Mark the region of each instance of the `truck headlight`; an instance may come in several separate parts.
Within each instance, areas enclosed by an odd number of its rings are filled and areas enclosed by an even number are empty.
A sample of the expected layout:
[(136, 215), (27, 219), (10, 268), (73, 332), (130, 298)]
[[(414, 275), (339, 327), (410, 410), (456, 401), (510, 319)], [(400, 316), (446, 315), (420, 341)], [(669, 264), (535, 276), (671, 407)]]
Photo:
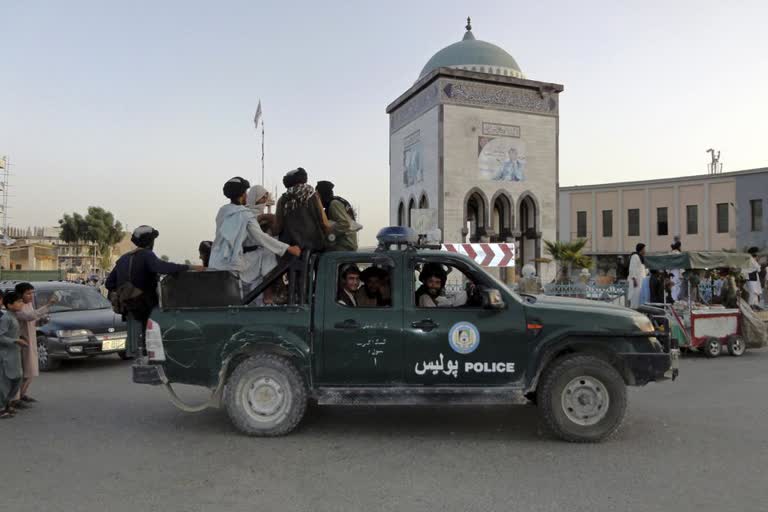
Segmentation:
[(649, 318), (642, 315), (638, 315), (633, 318), (635, 324), (641, 331), (646, 332), (654, 332), (655, 330), (653, 324)]
[(57, 337), (62, 338), (66, 338), (88, 336), (92, 336), (92, 331), (85, 329), (77, 329), (73, 330), (57, 330), (56, 333)]

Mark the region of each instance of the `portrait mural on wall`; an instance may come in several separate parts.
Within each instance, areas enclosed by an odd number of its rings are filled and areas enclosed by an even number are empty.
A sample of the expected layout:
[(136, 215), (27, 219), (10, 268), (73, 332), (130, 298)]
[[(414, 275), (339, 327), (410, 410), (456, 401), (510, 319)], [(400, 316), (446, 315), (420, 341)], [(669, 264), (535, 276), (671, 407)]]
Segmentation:
[(508, 182), (521, 182), (525, 180), (526, 162), (526, 143), (518, 138), (481, 136), (478, 140), (478, 162), (480, 179), (486, 180)]
[(403, 183), (407, 188), (417, 183), (423, 182), (424, 176), (422, 146), (420, 138), (420, 133), (418, 130), (405, 137), (404, 141), (403, 162)]

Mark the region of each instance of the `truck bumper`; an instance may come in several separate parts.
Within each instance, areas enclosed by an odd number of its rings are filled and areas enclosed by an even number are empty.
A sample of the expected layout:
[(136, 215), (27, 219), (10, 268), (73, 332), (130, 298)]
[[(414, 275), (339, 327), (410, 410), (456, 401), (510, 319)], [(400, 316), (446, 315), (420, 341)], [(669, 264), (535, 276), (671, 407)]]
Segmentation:
[(679, 350), (671, 348), (670, 352), (650, 353), (627, 353), (621, 354), (625, 367), (631, 378), (630, 384), (641, 386), (649, 382), (665, 380), (671, 378), (674, 380), (677, 377), (679, 365)]
[(132, 367), (133, 382), (138, 384), (159, 385), (164, 384), (167, 380), (165, 376), (163, 368), (159, 365), (136, 363)]

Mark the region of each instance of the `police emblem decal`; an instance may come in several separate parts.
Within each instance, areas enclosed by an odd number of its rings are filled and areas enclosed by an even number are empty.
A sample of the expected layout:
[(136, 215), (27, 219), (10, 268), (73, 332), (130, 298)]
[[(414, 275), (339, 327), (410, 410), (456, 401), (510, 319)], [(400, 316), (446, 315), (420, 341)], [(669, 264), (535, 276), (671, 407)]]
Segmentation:
[(454, 351), (460, 354), (469, 354), (475, 351), (479, 345), (480, 341), (480, 335), (476, 326), (468, 322), (459, 322), (452, 326), (448, 334), (449, 344)]

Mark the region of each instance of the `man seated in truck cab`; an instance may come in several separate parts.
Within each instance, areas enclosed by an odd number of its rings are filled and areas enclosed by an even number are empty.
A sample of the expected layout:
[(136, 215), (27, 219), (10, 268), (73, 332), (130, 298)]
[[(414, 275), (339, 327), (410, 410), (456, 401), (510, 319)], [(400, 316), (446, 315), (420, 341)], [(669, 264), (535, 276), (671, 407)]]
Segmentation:
[(360, 276), (363, 286), (359, 288), (356, 294), (356, 299), (358, 307), (390, 307), (392, 304), (390, 286), (390, 270), (381, 267), (371, 266), (362, 271)]
[(424, 265), (419, 276), (419, 281), (423, 284), (416, 290), (416, 302), (418, 307), (427, 308), (437, 307), (442, 308), (462, 307), (466, 306), (470, 307), (473, 305), (470, 300), (470, 296), (475, 287), (471, 281), (467, 283), (467, 290), (462, 290), (450, 296), (446, 296), (445, 291), (448, 276), (448, 272), (442, 264), (430, 262)]
[(357, 293), (360, 287), (360, 271), (356, 264), (349, 264), (342, 267), (340, 276), (339, 289), (337, 295), (337, 302), (341, 305), (349, 307), (358, 307), (357, 297)]

